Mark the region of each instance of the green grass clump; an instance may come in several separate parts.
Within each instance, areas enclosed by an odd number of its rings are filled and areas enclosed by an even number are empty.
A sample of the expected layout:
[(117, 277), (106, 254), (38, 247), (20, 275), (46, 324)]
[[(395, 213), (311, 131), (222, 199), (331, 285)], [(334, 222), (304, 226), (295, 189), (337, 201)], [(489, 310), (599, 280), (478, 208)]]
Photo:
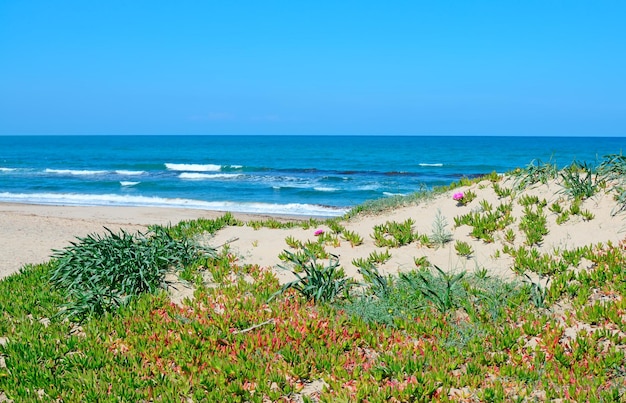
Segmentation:
[(594, 168), (586, 163), (577, 162), (573, 162), (570, 166), (562, 170), (560, 173), (563, 188), (565, 193), (572, 197), (580, 199), (585, 199), (593, 196), (599, 191), (601, 179), (595, 168)]
[(68, 301), (63, 307), (62, 315), (81, 320), (87, 317), (113, 311), (129, 302), (129, 300), (143, 293), (153, 293), (163, 286), (165, 273), (172, 269), (181, 269), (201, 257), (214, 252), (212, 250), (200, 248), (186, 238), (175, 240), (165, 228), (155, 226), (147, 233), (130, 234), (124, 231), (115, 233), (107, 229), (107, 234), (102, 236), (96, 234), (81, 238), (65, 249), (56, 251), (53, 256), (54, 269), (49, 277), (53, 285), (67, 293)]
[(315, 251), (310, 251), (305, 247), (304, 251), (307, 258), (304, 260), (300, 257), (288, 251), (284, 251), (287, 256), (287, 262), (291, 263), (291, 267), (279, 266), (285, 270), (289, 270), (296, 278), (296, 279), (283, 285), (272, 297), (273, 298), (291, 289), (296, 291), (308, 300), (311, 300), (317, 303), (331, 302), (338, 298), (347, 294), (353, 284), (352, 280), (347, 278), (343, 270), (340, 266), (337, 257), (331, 255), (328, 264), (318, 263)]
[(558, 169), (556, 164), (548, 162), (549, 163), (544, 163), (538, 159), (537, 161), (533, 161), (523, 169), (517, 169), (511, 172), (511, 175), (516, 178), (515, 184), (517, 189), (524, 189), (530, 186), (538, 183), (547, 184), (549, 180), (558, 178)]

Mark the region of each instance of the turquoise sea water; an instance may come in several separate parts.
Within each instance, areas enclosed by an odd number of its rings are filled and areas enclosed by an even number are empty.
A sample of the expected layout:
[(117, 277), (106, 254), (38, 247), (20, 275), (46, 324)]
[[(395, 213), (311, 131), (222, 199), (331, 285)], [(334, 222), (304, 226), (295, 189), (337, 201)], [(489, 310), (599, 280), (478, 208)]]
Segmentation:
[(0, 201), (43, 204), (74, 205), (119, 205), (177, 207), (240, 212), (328, 216), (340, 215), (348, 208), (367, 200), (414, 192), (422, 187), (447, 184), (464, 176), (474, 176), (494, 171), (502, 173), (529, 164), (532, 160), (551, 161), (562, 167), (576, 160), (594, 163), (604, 155), (619, 153), (626, 147), (626, 138), (508, 137), (277, 136), (0, 136)]

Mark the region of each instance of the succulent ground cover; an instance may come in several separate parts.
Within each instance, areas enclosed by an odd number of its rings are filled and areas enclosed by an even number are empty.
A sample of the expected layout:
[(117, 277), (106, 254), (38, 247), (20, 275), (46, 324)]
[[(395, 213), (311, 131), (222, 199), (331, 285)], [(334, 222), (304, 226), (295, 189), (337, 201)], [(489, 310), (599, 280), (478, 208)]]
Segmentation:
[[(626, 391), (626, 242), (593, 243), (582, 247), (541, 250), (545, 229), (544, 217), (554, 221), (560, 212), (554, 211), (540, 198), (514, 199), (514, 194), (524, 187), (560, 177), (552, 166), (533, 165), (515, 173), (516, 185), (505, 189), (496, 174), (487, 183), (498, 184), (501, 206), (493, 207), (479, 199), (466, 202), (477, 214), (457, 221), (460, 226), (481, 226), (492, 241), (505, 245), (500, 253), (511, 257), (514, 280), (497, 278), (480, 266), (470, 270), (439, 267), (416, 257), (414, 268), (397, 275), (380, 273), (379, 267), (390, 258), (383, 251), (358, 261), (360, 279), (347, 278), (332, 254), (323, 255), (338, 240), (354, 239), (350, 248), (360, 248), (361, 236), (335, 222), (308, 244), (295, 238), (285, 239), (285, 267), (297, 274), (295, 282), (281, 285), (272, 269), (244, 262), (225, 245), (219, 252), (206, 254), (193, 247), (206, 235), (227, 226), (246, 225), (227, 215), (220, 219), (182, 222), (172, 227), (153, 229), (156, 237), (125, 234), (88, 244), (94, 250), (111, 244), (129, 261), (128, 247), (146, 245), (155, 242), (165, 245), (159, 250), (184, 251), (166, 265), (196, 287), (194, 298), (178, 305), (170, 301), (159, 271), (153, 286), (121, 290), (123, 304), (68, 317), (59, 314), (77, 295), (56, 280), (60, 270), (73, 253), (80, 255), (86, 268), (90, 258), (71, 248), (48, 263), (25, 268), (0, 282), (0, 400), (27, 401), (331, 401), (335, 402), (438, 401), (624, 401)], [(369, 234), (394, 254), (398, 247), (434, 248), (444, 240), (464, 256), (476, 253), (468, 243), (451, 242), (442, 217), (428, 223), (438, 244), (415, 231), (411, 222), (388, 220)], [(596, 192), (615, 189), (616, 211), (620, 209), (621, 159), (614, 156), (588, 176), (583, 164), (565, 174), (580, 173), (583, 187), (589, 188), (589, 177)], [(562, 210), (569, 206), (579, 192), (563, 192)], [(510, 208), (527, 209), (520, 221), (510, 220)], [(275, 228), (294, 226), (273, 220), (266, 225)], [(89, 282), (92, 276), (75, 276), (80, 284)], [(310, 221), (300, 225), (317, 228), (321, 223)], [(134, 273), (142, 273), (143, 266), (137, 264)], [(113, 291), (120, 280), (110, 280)], [(574, 178), (566, 186), (579, 186)], [(447, 190), (464, 190), (456, 184)], [(481, 244), (491, 240), (478, 237)]]

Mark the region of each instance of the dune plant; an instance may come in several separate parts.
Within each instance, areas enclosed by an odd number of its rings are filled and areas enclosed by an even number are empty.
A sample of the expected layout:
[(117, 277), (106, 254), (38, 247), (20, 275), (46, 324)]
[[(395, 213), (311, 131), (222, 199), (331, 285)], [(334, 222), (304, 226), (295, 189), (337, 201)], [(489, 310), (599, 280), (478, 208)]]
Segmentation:
[(511, 215), (512, 209), (512, 203), (502, 203), (494, 211), (478, 212), (472, 212), (454, 218), (455, 226), (467, 225), (472, 227), (471, 236), (489, 243), (494, 242), (494, 233), (499, 230), (503, 230), (515, 220)]
[(357, 267), (361, 267), (365, 265), (378, 264), (383, 264), (387, 262), (391, 257), (389, 250), (385, 250), (384, 252), (372, 251), (366, 259), (360, 258), (352, 260), (353, 265)]
[(599, 191), (601, 179), (595, 169), (586, 163), (577, 162), (575, 161), (570, 166), (563, 169), (560, 173), (563, 188), (565, 193), (575, 198), (583, 199), (591, 197), (595, 195)]
[(616, 194), (615, 192), (614, 200), (616, 201), (616, 205), (611, 211), (611, 215), (614, 216), (619, 213), (626, 210), (626, 188), (624, 187), (617, 187), (615, 190)]
[(559, 201), (555, 201), (554, 203), (550, 204), (549, 209), (552, 212), (556, 214), (561, 214), (563, 210), (563, 209)]
[(558, 169), (556, 164), (548, 162), (549, 163), (544, 163), (540, 160), (534, 160), (523, 169), (517, 169), (510, 173), (516, 178), (515, 187), (521, 190), (538, 183), (547, 184), (549, 180), (558, 178)]
[(535, 273), (541, 277), (552, 276), (559, 273), (565, 272), (568, 268), (569, 264), (566, 260), (554, 258), (554, 257), (547, 253), (543, 254), (535, 248), (528, 248), (521, 246), (516, 249), (506, 247), (502, 249), (504, 252), (510, 254), (514, 259), (512, 271), (520, 275), (524, 275), (528, 272)]
[(200, 257), (214, 254), (214, 250), (207, 248), (201, 248), (186, 239), (174, 240), (166, 228), (155, 226), (149, 232), (132, 234), (124, 231), (117, 233), (107, 229), (105, 235), (93, 234), (71, 243), (69, 247), (54, 252), (54, 269), (49, 278), (53, 285), (65, 291), (68, 296), (68, 301), (63, 307), (61, 315), (81, 320), (87, 317), (113, 311), (129, 302), (129, 300), (143, 293), (152, 293), (162, 287), (165, 274), (168, 270), (181, 269)]
[(457, 240), (454, 245), (457, 255), (468, 258), (474, 253), (473, 248), (466, 242)]
[(342, 235), (344, 239), (348, 241), (351, 245), (353, 247), (358, 246), (363, 244), (363, 239), (360, 235), (353, 231), (345, 230), (344, 230)]
[(427, 269), (431, 267), (431, 263), (430, 262), (426, 256), (422, 256), (420, 257), (416, 257), (414, 258), (414, 262), (415, 264), (418, 269)]
[(159, 228), (165, 228), (172, 238), (177, 239), (181, 239), (185, 238), (192, 239), (196, 236), (206, 233), (213, 234), (219, 230), (227, 226), (242, 226), (245, 224), (240, 220), (236, 219), (231, 213), (228, 212), (217, 218), (213, 219), (201, 218), (190, 220), (183, 220), (172, 226), (151, 226), (150, 229), (159, 230)]
[(346, 277), (344, 271), (340, 266), (337, 256), (331, 255), (328, 264), (318, 263), (316, 254), (305, 248), (304, 250), (308, 258), (304, 261), (294, 256), (289, 251), (285, 251), (288, 257), (288, 262), (292, 264), (292, 267), (279, 266), (281, 269), (290, 271), (296, 278), (296, 279), (283, 285), (271, 298), (272, 299), (290, 289), (297, 291), (303, 297), (316, 303), (320, 303), (331, 302), (343, 295), (347, 295), (353, 284), (352, 280)]
[(543, 283), (541, 277), (536, 281), (531, 278), (527, 273), (524, 272), (525, 280), (529, 286), (530, 290), (530, 301), (535, 307), (540, 308), (547, 308), (547, 300), (549, 279)]
[(538, 245), (543, 241), (543, 237), (548, 234), (547, 219), (543, 212), (543, 208), (539, 205), (534, 209), (529, 206), (524, 207), (524, 214), (519, 225), (520, 230), (526, 235), (526, 244), (529, 246)]
[(432, 233), (428, 238), (431, 243), (435, 245), (440, 247), (444, 245), (452, 240), (452, 234), (447, 228), (447, 221), (445, 217), (441, 213), (440, 209), (438, 209), (433, 222), (432, 227)]
[(374, 227), (374, 232), (372, 236), (376, 245), (380, 247), (398, 247), (409, 244), (419, 238), (419, 234), (413, 231), (413, 225), (415, 222), (413, 219), (409, 218), (401, 223), (393, 221), (388, 221), (384, 224), (379, 224)]
[(335, 218), (336, 219), (330, 219), (326, 221), (326, 224), (330, 229), (333, 233), (338, 235), (344, 232), (345, 231), (345, 227), (344, 226), (340, 224), (339, 220)]
[(492, 186), (494, 191), (498, 197), (498, 198), (502, 198), (511, 197), (513, 193), (513, 189), (512, 188), (508, 188), (501, 186), (496, 182), (494, 182)]
[(599, 165), (597, 169), (598, 174), (605, 180), (618, 180), (620, 181), (626, 179), (626, 156), (619, 154), (610, 154), (603, 157), (603, 161)]
[(471, 190), (466, 190), (468, 191), (454, 193), (453, 198), (453, 200), (457, 201), (458, 205), (464, 206), (468, 204), (474, 200), (477, 196), (476, 193)]
[(566, 222), (570, 219), (570, 215), (569, 211), (565, 210), (564, 210), (557, 216), (556, 221), (557, 224), (560, 225)]
[(373, 263), (369, 263), (359, 266), (358, 272), (362, 275), (364, 281), (369, 287), (373, 294), (380, 298), (386, 297), (389, 293), (393, 284), (393, 279), (389, 276), (383, 276), (379, 271), (377, 267)]
[(461, 297), (464, 293), (460, 283), (466, 273), (462, 272), (455, 274), (446, 273), (435, 265), (434, 268), (437, 274), (433, 275), (429, 272), (418, 271), (411, 275), (404, 273), (400, 274), (400, 278), (430, 301), (437, 310), (442, 313), (461, 307)]
[(292, 236), (287, 236), (285, 239), (286, 244), (291, 248), (294, 249), (301, 249), (303, 246), (302, 242)]

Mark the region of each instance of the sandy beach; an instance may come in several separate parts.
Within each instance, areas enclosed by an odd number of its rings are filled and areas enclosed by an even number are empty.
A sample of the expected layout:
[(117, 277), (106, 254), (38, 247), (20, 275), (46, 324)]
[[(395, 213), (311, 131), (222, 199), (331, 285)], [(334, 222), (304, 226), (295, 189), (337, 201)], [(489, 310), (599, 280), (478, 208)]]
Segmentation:
[[(525, 244), (525, 237), (519, 226), (525, 211), (518, 201), (524, 196), (535, 195), (547, 202), (544, 212), (546, 216), (548, 233), (540, 244), (535, 246), (542, 254), (610, 241), (616, 243), (623, 239), (626, 226), (623, 213), (615, 214), (616, 203), (609, 187), (583, 202), (580, 209), (592, 212), (594, 218), (588, 221), (579, 215), (573, 215), (565, 222), (557, 223), (558, 214), (549, 210), (549, 206), (556, 202), (568, 208), (571, 202), (563, 193), (563, 188), (556, 182), (533, 185), (521, 192), (515, 192), (513, 199), (498, 197), (490, 181), (484, 181), (435, 196), (416, 205), (398, 208), (381, 215), (362, 215), (341, 223), (345, 228), (361, 236), (364, 243), (354, 247), (346, 239), (339, 237), (337, 244), (324, 246), (329, 253), (336, 255), (347, 275), (358, 276), (358, 270), (352, 262), (356, 259), (367, 259), (372, 252), (382, 253), (389, 251), (391, 258), (379, 267), (383, 272), (394, 273), (414, 269), (419, 258), (426, 259), (432, 264), (450, 271), (485, 269), (492, 273), (508, 279), (515, 276), (511, 268), (514, 259), (502, 249), (507, 245), (515, 249)], [(104, 227), (116, 230), (122, 228), (128, 231), (145, 230), (149, 224), (168, 224), (200, 217), (211, 218), (221, 216), (222, 212), (186, 209), (122, 207), (83, 207), (0, 204), (0, 223), (2, 227), (0, 261), (0, 278), (15, 272), (25, 264), (45, 262), (50, 257), (52, 250), (62, 248), (77, 237), (104, 231)], [(315, 231), (332, 231), (326, 224), (315, 228), (272, 229), (268, 228), (255, 229), (250, 226), (227, 227), (208, 240), (210, 246), (227, 245), (243, 262), (274, 268), (282, 264), (278, 254), (289, 247), (284, 239), (291, 237), (303, 243), (316, 240)], [(437, 246), (414, 243), (396, 248), (377, 247), (373, 238), (373, 227), (390, 222), (403, 222), (411, 218), (415, 232), (431, 236), (436, 215), (445, 219), (452, 242)], [(466, 225), (454, 226), (454, 218), (472, 212), (480, 212), (483, 208), (481, 201), (495, 207), (512, 200), (514, 223), (508, 227), (514, 231), (514, 240), (506, 239), (503, 231), (496, 232), (494, 242), (485, 242), (470, 235), (471, 228)], [(466, 206), (453, 201), (453, 193), (470, 191), (476, 192), (477, 198)], [(460, 256), (455, 250), (456, 241), (468, 242), (474, 252), (468, 257)], [(269, 217), (235, 214), (243, 222)], [(514, 187), (513, 178), (505, 178), (499, 186)], [(285, 271), (277, 270), (278, 277), (285, 281)]]

